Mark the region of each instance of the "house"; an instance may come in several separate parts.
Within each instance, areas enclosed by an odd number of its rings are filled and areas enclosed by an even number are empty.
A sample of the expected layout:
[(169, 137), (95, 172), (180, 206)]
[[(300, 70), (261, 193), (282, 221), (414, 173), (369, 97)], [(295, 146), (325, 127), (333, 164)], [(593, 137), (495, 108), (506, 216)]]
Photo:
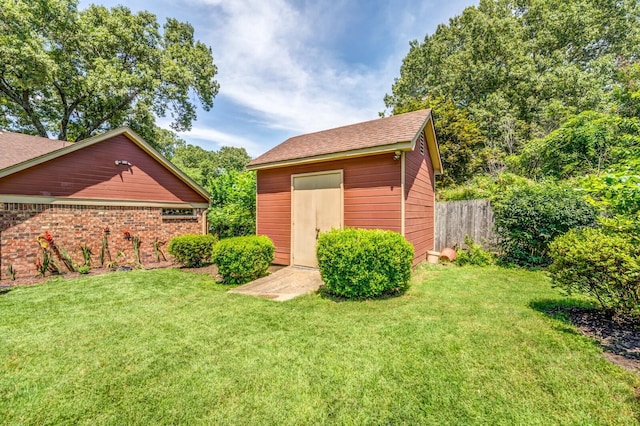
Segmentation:
[(35, 264), (41, 255), (37, 238), (48, 232), (54, 239), (57, 246), (62, 247), (80, 264), (82, 259), (80, 245), (89, 246), (93, 254), (93, 265), (99, 264), (98, 258), (105, 229), (109, 229), (108, 236), (109, 250), (113, 258), (122, 250), (126, 261), (134, 260), (131, 242), (123, 237), (125, 230), (142, 240), (140, 249), (142, 263), (154, 260), (153, 241), (167, 241), (175, 235), (207, 232), (206, 213), (209, 203), (209, 194), (178, 169), (129, 128), (122, 127), (76, 143), (71, 143), (15, 133), (0, 131), (0, 279), (8, 279), (8, 267), (12, 267), (19, 276), (36, 275)]
[(387, 229), (401, 233), (415, 248), (414, 265), (426, 258), (427, 251), (434, 249), (434, 199), (435, 176), (443, 170), (436, 138), (431, 110), (427, 109), (290, 138), (249, 163), (247, 169), (257, 171), (257, 233), (271, 237), (276, 247), (274, 264), (316, 267), (315, 242), (319, 233), (334, 228), (350, 227)]

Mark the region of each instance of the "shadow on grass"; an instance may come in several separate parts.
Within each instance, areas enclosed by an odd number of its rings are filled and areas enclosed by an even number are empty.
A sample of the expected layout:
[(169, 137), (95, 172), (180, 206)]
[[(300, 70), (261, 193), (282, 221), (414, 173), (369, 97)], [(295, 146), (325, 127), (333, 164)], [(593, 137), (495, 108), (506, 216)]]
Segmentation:
[(640, 319), (638, 318), (616, 316), (609, 312), (598, 308), (594, 305), (582, 300), (567, 298), (563, 299), (546, 299), (533, 301), (529, 304), (531, 308), (560, 321), (562, 325), (554, 325), (557, 330), (572, 334), (582, 334), (593, 338), (605, 352), (605, 357), (610, 361), (634, 372), (640, 375)]
[(6, 287), (0, 286), (0, 296), (7, 294), (11, 291), (13, 287)]
[(567, 298), (563, 298), (561, 299), (545, 299), (530, 301), (529, 307), (550, 317), (561, 321), (562, 325), (557, 324), (553, 326), (556, 330), (575, 335), (579, 335), (582, 334), (575, 329), (575, 324), (571, 321), (570, 311), (573, 309), (588, 309), (594, 307), (582, 300)]
[(338, 295), (331, 293), (326, 286), (327, 285), (322, 285), (316, 292), (324, 299), (330, 300), (334, 302), (343, 302), (366, 301), (375, 301), (386, 300), (398, 297), (406, 294), (408, 289), (404, 290), (399, 290), (389, 291), (375, 297), (366, 297), (348, 298)]

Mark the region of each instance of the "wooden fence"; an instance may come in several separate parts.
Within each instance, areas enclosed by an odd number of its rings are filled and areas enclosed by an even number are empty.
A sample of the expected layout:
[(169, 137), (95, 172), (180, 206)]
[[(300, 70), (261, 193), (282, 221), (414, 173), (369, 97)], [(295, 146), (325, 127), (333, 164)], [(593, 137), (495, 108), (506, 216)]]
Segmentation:
[(476, 243), (481, 244), (485, 247), (495, 244), (496, 238), (493, 227), (494, 223), (493, 212), (489, 200), (465, 200), (463, 201), (437, 202), (435, 216), (435, 249), (440, 250), (446, 247), (460, 247), (464, 242), (466, 236), (472, 237)]

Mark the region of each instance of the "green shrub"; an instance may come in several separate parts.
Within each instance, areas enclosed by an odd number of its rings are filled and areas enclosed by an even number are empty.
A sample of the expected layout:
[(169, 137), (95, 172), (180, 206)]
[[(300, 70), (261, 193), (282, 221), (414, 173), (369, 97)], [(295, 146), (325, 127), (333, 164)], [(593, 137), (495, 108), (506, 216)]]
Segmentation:
[(597, 213), (596, 209), (587, 203), (577, 191), (551, 184), (546, 184), (515, 188), (501, 201), (495, 204), (494, 209), (496, 232), (499, 238), (499, 244), (504, 261), (524, 266), (547, 266), (551, 261), (548, 252), (548, 245), (556, 237), (565, 233), (570, 229), (595, 225)]
[(221, 238), (228, 238), (238, 236), (249, 236), (255, 234), (256, 216), (256, 173), (251, 171), (241, 172), (231, 170), (216, 177), (212, 180), (210, 188), (211, 194), (211, 207), (208, 214), (209, 231)]
[(90, 270), (90, 266), (86, 264), (85, 264), (77, 267), (77, 272), (81, 274), (88, 274)]
[(404, 292), (409, 286), (409, 281), (414, 253), (413, 247), (402, 235), (390, 231), (347, 228), (343, 230), (336, 229), (325, 233), (320, 234), (317, 244), (317, 255), (320, 272), (325, 285), (324, 291), (337, 296), (353, 299), (374, 297), (386, 294)]
[(484, 250), (480, 244), (476, 244), (472, 238), (465, 236), (465, 245), (466, 247), (458, 249), (456, 258), (453, 262), (461, 266), (467, 265), (482, 266), (487, 266), (495, 263), (494, 255), (488, 251)]
[(609, 235), (599, 229), (571, 230), (566, 234), (555, 239), (550, 245), (550, 252), (553, 262), (549, 270), (554, 284), (570, 294), (575, 291), (595, 297), (603, 308), (621, 313), (631, 313), (640, 314), (640, 249), (621, 235)]
[(198, 267), (209, 261), (211, 257), (211, 252), (217, 241), (217, 237), (210, 234), (205, 235), (189, 234), (175, 237), (169, 242), (167, 250), (177, 261), (187, 267)]
[(220, 240), (213, 249), (212, 254), (212, 262), (217, 265), (220, 274), (225, 282), (231, 284), (242, 284), (266, 275), (269, 266), (274, 258), (275, 247), (272, 241), (266, 236), (241, 236)]

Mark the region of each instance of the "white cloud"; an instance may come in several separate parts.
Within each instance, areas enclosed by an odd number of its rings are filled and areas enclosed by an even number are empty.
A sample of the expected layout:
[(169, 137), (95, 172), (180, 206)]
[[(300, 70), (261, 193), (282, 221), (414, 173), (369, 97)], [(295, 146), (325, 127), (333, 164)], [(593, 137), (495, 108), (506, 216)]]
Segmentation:
[(232, 134), (223, 132), (206, 126), (194, 126), (191, 131), (180, 134), (189, 138), (190, 141), (198, 141), (198, 144), (204, 148), (210, 150), (217, 150), (224, 146), (243, 147), (245, 148), (250, 156), (255, 157), (264, 151), (264, 147), (252, 140)]
[(215, 0), (192, 0), (211, 5), (212, 32), (211, 39), (219, 71), (218, 79), (221, 85), (221, 93), (252, 111), (266, 127), (289, 130), (293, 133), (303, 133), (374, 118), (383, 107), (382, 98), (393, 80), (393, 73), (386, 69), (352, 69), (335, 58), (335, 53), (322, 49), (322, 34), (316, 29), (330, 27), (330, 23), (318, 19), (337, 19), (329, 14), (318, 15), (317, 9), (297, 9), (283, 0), (274, 0), (267, 2), (260, 0), (219, 1)]

